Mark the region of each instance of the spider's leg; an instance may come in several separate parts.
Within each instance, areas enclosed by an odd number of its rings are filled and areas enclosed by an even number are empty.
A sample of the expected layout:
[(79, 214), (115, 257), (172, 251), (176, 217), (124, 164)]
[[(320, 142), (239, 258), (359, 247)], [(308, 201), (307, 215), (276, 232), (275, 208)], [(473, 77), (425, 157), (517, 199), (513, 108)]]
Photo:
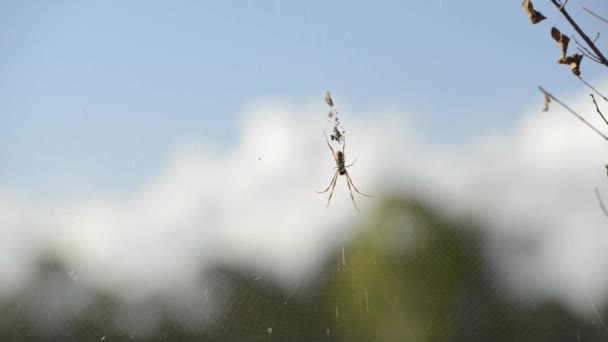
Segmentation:
[(326, 133), (327, 132), (323, 131), (327, 144), (330, 149), (332, 153), (332, 157), (333, 157), (335, 161), (336, 159), (335, 153), (334, 151), (330, 144), (328, 139), (327, 138)]
[(357, 191), (356, 192), (364, 196), (368, 197), (372, 197), (374, 196), (364, 194), (357, 189), (352, 180), (348, 174), (347, 172), (346, 174), (348, 183), (352, 184), (353, 188)]
[(349, 190), (351, 198), (355, 207), (358, 211), (360, 211), (356, 204), (352, 191), (350, 181), (349, 183), (348, 173), (346, 173), (347, 179), (347, 183)]
[(338, 175), (338, 172), (340, 171), (336, 171), (332, 179), (332, 180), (327, 188), (323, 191), (315, 191), (318, 193), (323, 193), (327, 192), (330, 188), (335, 182)]
[(331, 199), (333, 195), (334, 190), (337, 183), (337, 177), (338, 173), (337, 172), (335, 177), (334, 175), (333, 185), (328, 199), (327, 206), (328, 208)]
[(349, 167), (353, 165), (354, 165), (358, 158), (357, 156), (354, 161), (350, 164), (345, 166), (345, 167)]

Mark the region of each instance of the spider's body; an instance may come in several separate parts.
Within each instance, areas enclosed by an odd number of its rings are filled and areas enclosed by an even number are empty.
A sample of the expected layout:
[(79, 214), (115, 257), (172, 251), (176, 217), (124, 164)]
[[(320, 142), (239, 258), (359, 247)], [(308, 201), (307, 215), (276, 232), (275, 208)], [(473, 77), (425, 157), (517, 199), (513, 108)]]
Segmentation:
[(355, 164), (356, 159), (349, 165), (345, 165), (345, 138), (346, 137), (342, 136), (344, 140), (343, 146), (343, 150), (335, 152), (331, 146), (324, 131), (325, 138), (328, 145), (331, 151), (336, 164), (335, 169), (337, 169), (327, 189), (323, 191), (316, 191), (319, 193), (323, 193), (327, 192), (331, 188), (330, 195), (328, 199), (327, 206), (329, 206), (330, 201), (333, 194), (334, 189), (336, 185), (338, 175), (345, 175), (347, 180), (347, 184), (350, 192), (351, 198), (356, 209), (359, 210), (355, 202), (354, 197), (352, 193), (351, 184), (357, 193), (367, 197), (371, 197), (371, 196), (361, 193), (356, 187), (352, 181), (348, 173), (347, 168)]
[(339, 175), (345, 175), (347, 171), (346, 171), (344, 154), (342, 151), (338, 151), (335, 156), (336, 166), (337, 170), (338, 168)]

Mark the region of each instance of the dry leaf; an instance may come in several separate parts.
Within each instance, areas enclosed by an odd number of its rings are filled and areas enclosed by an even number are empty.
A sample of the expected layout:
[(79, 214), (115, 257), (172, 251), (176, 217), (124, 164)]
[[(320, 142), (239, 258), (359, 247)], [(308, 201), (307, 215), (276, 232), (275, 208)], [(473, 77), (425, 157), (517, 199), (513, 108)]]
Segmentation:
[(549, 111), (549, 104), (551, 101), (551, 100), (548, 94), (546, 92), (544, 95), (544, 107), (542, 111), (545, 112)]
[(521, 4), (525, 9), (532, 23), (532, 24), (536, 24), (547, 18), (543, 15), (543, 14), (535, 10), (534, 10), (532, 2), (529, 0), (523, 0), (525, 1)]
[(575, 54), (567, 57), (567, 50), (570, 38), (562, 34), (557, 28), (553, 27), (551, 30), (551, 37), (555, 40), (560, 44), (562, 53), (561, 57), (557, 61), (558, 63), (563, 64), (570, 65), (572, 71), (576, 76), (580, 76), (580, 65), (583, 55), (579, 54)]
[(569, 64), (574, 75), (579, 76), (580, 76), (580, 64), (582, 60), (583, 56), (583, 55), (579, 54), (575, 54), (570, 56), (569, 56), (565, 59), (563, 64)]
[(333, 107), (333, 101), (332, 99), (329, 91), (326, 91), (325, 97), (324, 100), (330, 107)]
[(553, 27), (552, 27), (551, 31), (551, 35), (555, 41), (556, 41), (560, 44), (562, 52), (562, 56), (558, 62), (564, 64), (571, 64), (569, 63), (564, 63), (565, 59), (566, 61), (567, 50), (570, 39), (568, 36), (562, 34), (557, 28)]

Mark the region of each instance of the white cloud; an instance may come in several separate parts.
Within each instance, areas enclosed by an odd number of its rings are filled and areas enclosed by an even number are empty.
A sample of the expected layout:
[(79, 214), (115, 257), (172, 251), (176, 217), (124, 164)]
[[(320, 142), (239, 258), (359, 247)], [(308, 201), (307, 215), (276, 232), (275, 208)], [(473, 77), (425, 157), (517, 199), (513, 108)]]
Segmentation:
[[(608, 240), (608, 221), (601, 211), (594, 193), (594, 187), (598, 185), (608, 199), (608, 182), (604, 165), (608, 148), (606, 142), (556, 104), (552, 104), (550, 113), (542, 113), (535, 107), (527, 111), (519, 125), (510, 134), (482, 139), (467, 147), (450, 147), (438, 153), (431, 153), (431, 166), (424, 167), (431, 178), (436, 179), (433, 199), (441, 201), (441, 207), (462, 215), (471, 211), (493, 230), (486, 252), (496, 261), (497, 282), (506, 283), (513, 292), (526, 300), (557, 299), (577, 312), (588, 314), (592, 312), (592, 303), (604, 303), (608, 295), (608, 281), (606, 275), (608, 263), (608, 251), (605, 247)], [(574, 108), (579, 108), (598, 128), (604, 125), (596, 114), (589, 97), (585, 94), (568, 100)]]
[[(0, 297), (13, 295), (33, 273), (34, 261), (42, 253), (53, 253), (73, 271), (80, 285), (118, 293), (134, 303), (151, 295), (170, 298), (177, 311), (193, 311), (188, 302), (175, 299), (175, 294), (192, 292), (205, 268), (220, 263), (239, 265), (288, 282), (307, 280), (328, 254), (348, 238), (364, 216), (354, 210), (343, 178), (339, 180), (330, 208), (325, 208), (327, 195), (314, 192), (327, 187), (333, 173), (333, 162), (321, 132), (325, 125), (323, 104), (299, 109), (295, 106), (258, 103), (245, 113), (241, 138), (234, 150), (218, 152), (194, 144), (178, 151), (165, 170), (137, 192), (128, 196), (108, 195), (89, 196), (43, 206), (25, 203), (8, 194), (0, 195), (0, 215), (4, 222), (0, 228)], [(590, 313), (590, 303), (602, 303), (607, 297), (608, 225), (595, 200), (593, 188), (597, 184), (608, 192), (603, 165), (607, 144), (554, 104), (550, 113), (541, 113), (536, 107), (529, 109), (518, 126), (500, 136), (480, 137), (465, 145), (423, 147), (400, 111), (394, 109), (364, 119), (340, 114), (347, 129), (347, 161), (359, 157), (351, 172), (358, 189), (376, 196), (371, 199), (355, 197), (363, 212), (370, 212), (385, 193), (392, 191), (416, 192), (426, 196), (449, 215), (474, 214), (494, 229), (487, 245), (488, 255), (496, 262), (497, 278), (508, 284), (514, 294), (536, 299), (557, 298), (581, 313)], [(593, 112), (587, 97), (573, 99), (578, 108)], [(523, 241), (524, 252), (515, 248)]]

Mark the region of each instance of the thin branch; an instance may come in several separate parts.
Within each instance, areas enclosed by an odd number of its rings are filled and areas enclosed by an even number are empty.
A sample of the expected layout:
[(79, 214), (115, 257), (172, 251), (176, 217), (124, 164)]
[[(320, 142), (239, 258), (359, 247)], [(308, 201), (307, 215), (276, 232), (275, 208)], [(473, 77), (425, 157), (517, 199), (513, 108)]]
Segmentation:
[(572, 37), (575, 43), (578, 47), (577, 49), (584, 55), (586, 56), (595, 62), (602, 64), (600, 59), (596, 56), (584, 46), (577, 41), (575, 37)]
[(608, 136), (605, 135), (600, 131), (592, 125), (579, 114), (577, 113), (565, 104), (551, 94), (549, 93), (541, 87), (539, 86), (539, 90), (545, 94), (547, 96), (559, 104), (576, 117), (586, 125), (607, 141), (608, 141)]
[(596, 317), (599, 321), (602, 326), (607, 330), (608, 330), (608, 326), (606, 326), (606, 325), (601, 318), (594, 304), (592, 302), (591, 305), (595, 313)]
[(581, 47), (583, 49), (588, 53), (593, 56), (595, 57), (593, 58), (599, 58), (596, 56), (586, 47), (579, 42), (578, 41), (575, 36), (572, 36), (572, 38), (577, 46)]
[(590, 10), (585, 7), (582, 8), (582, 9), (598, 19), (607, 23), (608, 23), (608, 20), (607, 20), (593, 12), (593, 11)]
[(599, 63), (597, 64), (602, 64), (600, 60), (596, 57), (584, 51), (581, 47), (577, 47), (577, 50), (583, 55), (587, 57), (593, 61), (594, 62)]
[(587, 86), (606, 101), (608, 102), (608, 98), (595, 89), (595, 88), (583, 79), (581, 78), (583, 77), (578, 76), (579, 80), (580, 80)]
[(550, 0), (558, 9), (571, 25), (579, 35), (586, 43), (605, 66), (608, 66), (608, 60), (601, 52), (596, 46), (594, 42), (587, 36), (569, 14), (564, 7), (565, 3), (562, 5), (559, 4), (557, 0)]
[(590, 95), (592, 99), (594, 104), (595, 104), (596, 110), (601, 117), (608, 126), (608, 122), (600, 110), (596, 101), (593, 95), (594, 94), (590, 94)]
[(601, 197), (598, 187), (595, 187), (595, 191), (598, 202), (602, 210), (606, 217), (608, 217), (608, 211), (605, 206)]

